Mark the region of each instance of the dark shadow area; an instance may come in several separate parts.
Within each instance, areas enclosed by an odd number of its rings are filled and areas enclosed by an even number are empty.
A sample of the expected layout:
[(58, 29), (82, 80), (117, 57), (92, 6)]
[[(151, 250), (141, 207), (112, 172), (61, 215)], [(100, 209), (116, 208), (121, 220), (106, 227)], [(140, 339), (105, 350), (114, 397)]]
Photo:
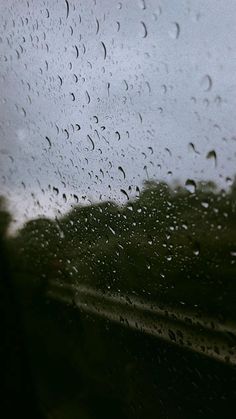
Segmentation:
[(25, 418), (32, 418), (39, 419), (44, 417), (35, 392), (34, 380), (31, 373), (25, 330), (22, 317), (22, 313), (17, 292), (10, 269), (10, 259), (13, 255), (7, 253), (6, 236), (6, 232), (11, 220), (10, 215), (4, 207), (4, 199), (0, 198), (0, 307), (1, 329), (0, 359), (1, 383), (1, 410), (2, 414), (6, 414), (8, 418), (17, 417), (21, 411)]

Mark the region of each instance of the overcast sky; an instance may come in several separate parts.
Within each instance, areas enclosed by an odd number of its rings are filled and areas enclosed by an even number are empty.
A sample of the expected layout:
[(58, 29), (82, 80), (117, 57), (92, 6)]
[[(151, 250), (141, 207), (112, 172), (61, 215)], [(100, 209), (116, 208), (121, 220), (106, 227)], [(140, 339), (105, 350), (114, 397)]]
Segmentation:
[(166, 180), (171, 184), (177, 181), (185, 185), (186, 179), (201, 180), (213, 180), (219, 187), (228, 188), (234, 176), (236, 164), (236, 2), (232, 0), (182, 0), (148, 1), (128, 0), (119, 2), (114, 0), (81, 1), (49, 0), (12, 0), (0, 3), (0, 94), (0, 174), (2, 194), (7, 197), (17, 223), (42, 214), (52, 216), (65, 211), (76, 203), (85, 203), (108, 199), (123, 202), (125, 198), (120, 190), (125, 190), (132, 197), (137, 186), (141, 187), (146, 179)]

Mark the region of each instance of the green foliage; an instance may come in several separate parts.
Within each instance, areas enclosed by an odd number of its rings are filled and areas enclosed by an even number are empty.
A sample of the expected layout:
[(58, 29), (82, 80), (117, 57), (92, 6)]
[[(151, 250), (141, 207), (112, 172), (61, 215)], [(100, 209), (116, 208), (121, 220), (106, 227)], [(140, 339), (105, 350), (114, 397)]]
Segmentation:
[(171, 305), (185, 305), (192, 308), (223, 315), (236, 314), (236, 260), (235, 255), (236, 233), (235, 203), (236, 193), (235, 182), (228, 193), (217, 191), (213, 183), (199, 183), (194, 194), (179, 186), (173, 190), (165, 183), (152, 182), (147, 182), (138, 199), (121, 206), (108, 202), (85, 207), (77, 206), (68, 213), (55, 221), (44, 218), (30, 221), (23, 227), (16, 238), (12, 242), (16, 252), (14, 269), (21, 278), (32, 278), (46, 289), (51, 280), (88, 286), (104, 290), (144, 296), (148, 300), (167, 303)]

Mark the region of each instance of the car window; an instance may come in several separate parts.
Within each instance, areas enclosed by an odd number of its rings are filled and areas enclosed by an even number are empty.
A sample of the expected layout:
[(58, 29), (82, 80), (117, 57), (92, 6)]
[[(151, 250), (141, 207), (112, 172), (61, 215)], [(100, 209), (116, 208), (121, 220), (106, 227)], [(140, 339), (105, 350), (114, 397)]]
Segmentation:
[[(8, 314), (18, 306), (21, 329), (6, 327), (23, 336), (24, 346), (37, 404), (47, 417), (143, 417), (178, 418), (187, 417), (210, 417), (227, 411), (234, 399), (236, 295), (236, 219), (235, 214), (236, 180), (235, 174), (236, 140), (234, 111), (236, 103), (235, 86), (235, 1), (134, 1), (10, 0), (0, 4), (1, 96), (0, 136), (1, 140), (0, 161), (1, 189), (0, 205), (3, 277), (11, 284), (3, 308)], [(220, 397), (219, 381), (230, 383)], [(182, 378), (181, 367), (185, 374), (183, 389), (179, 388)], [(185, 391), (189, 387), (189, 400), (185, 400)]]

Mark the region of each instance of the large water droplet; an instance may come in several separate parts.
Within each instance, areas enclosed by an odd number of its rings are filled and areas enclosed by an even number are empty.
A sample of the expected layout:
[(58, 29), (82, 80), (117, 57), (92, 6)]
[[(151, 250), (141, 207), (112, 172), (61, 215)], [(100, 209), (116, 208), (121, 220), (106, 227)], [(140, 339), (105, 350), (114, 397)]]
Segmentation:
[(196, 191), (196, 185), (195, 181), (191, 179), (187, 179), (185, 183), (185, 186), (187, 190), (191, 193), (195, 193)]

